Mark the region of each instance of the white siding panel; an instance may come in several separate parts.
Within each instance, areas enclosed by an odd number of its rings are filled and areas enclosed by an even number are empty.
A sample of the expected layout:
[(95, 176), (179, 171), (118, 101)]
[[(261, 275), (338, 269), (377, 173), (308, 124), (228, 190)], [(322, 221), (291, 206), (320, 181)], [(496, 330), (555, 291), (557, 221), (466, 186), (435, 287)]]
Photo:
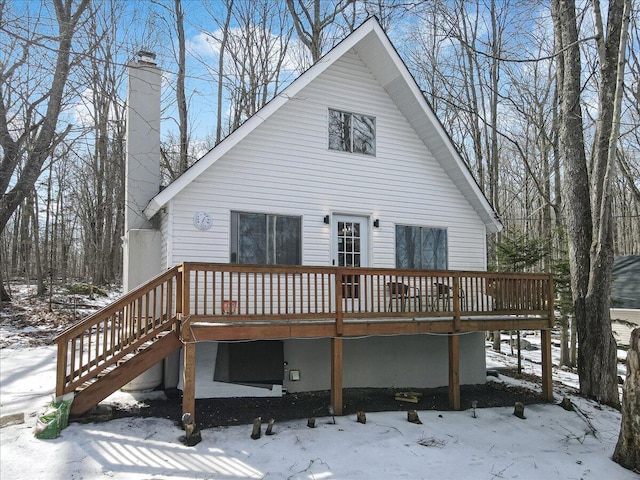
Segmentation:
[[(348, 54), (320, 76), (174, 198), (171, 226), (164, 234), (171, 236), (173, 263), (183, 260), (229, 262), (229, 223), (231, 210), (298, 215), (303, 217), (303, 260), (305, 264), (325, 265), (330, 262), (330, 228), (322, 222), (327, 213), (360, 214), (380, 219), (380, 228), (373, 229), (371, 237), (371, 266), (395, 267), (395, 223), (448, 228), (449, 268), (479, 270), (485, 268), (485, 228), (481, 220), (370, 72), (355, 54)], [(331, 151), (327, 147), (327, 124), (328, 107), (376, 116), (376, 157)], [(198, 231), (192, 224), (193, 212), (204, 209), (213, 215), (213, 226), (208, 232)]]
[(630, 342), (631, 332), (636, 328), (640, 326), (640, 309), (618, 309), (614, 308), (610, 310), (612, 326), (612, 331), (617, 344), (621, 346), (629, 346)]
[(161, 269), (164, 269), (172, 265), (168, 258), (169, 247), (168, 245), (169, 235), (168, 235), (171, 222), (169, 220), (169, 215), (167, 212), (168, 209), (162, 209), (159, 214), (160, 216), (161, 246)]

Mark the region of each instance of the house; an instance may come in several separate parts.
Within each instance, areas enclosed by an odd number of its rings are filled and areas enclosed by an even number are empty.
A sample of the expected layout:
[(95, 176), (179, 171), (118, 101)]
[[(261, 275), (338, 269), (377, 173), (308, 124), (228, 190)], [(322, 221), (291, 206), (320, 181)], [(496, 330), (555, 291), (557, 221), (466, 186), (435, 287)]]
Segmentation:
[[(375, 17), (364, 23), (169, 186), (159, 190), (159, 71), (149, 56), (130, 66), (126, 230), (124, 244), (126, 296), (101, 314), (59, 337), (58, 393), (79, 388), (92, 372), (102, 371), (112, 380), (99, 382), (73, 404), (78, 412), (98, 402), (108, 389), (157, 364), (128, 388), (179, 387), (183, 392), (183, 411), (194, 412), (195, 399), (214, 395), (228, 383), (257, 387), (270, 394), (331, 389), (335, 412), (341, 412), (342, 387), (434, 387), (449, 385), (452, 406), (459, 409), (459, 385), (486, 382), (484, 330), (535, 328), (543, 333), (544, 396), (552, 398), (549, 328), (553, 325), (553, 288), (551, 276), (486, 273), (486, 235), (502, 229), (502, 225)], [(109, 372), (118, 361), (137, 353), (135, 364)], [(87, 342), (95, 346), (95, 354), (81, 355)], [(137, 349), (153, 339), (149, 351), (141, 355)], [(493, 304), (499, 291), (505, 297)]]
[(640, 326), (640, 255), (622, 255), (615, 257), (612, 272), (611, 301), (611, 317), (613, 333), (617, 343), (622, 346), (629, 346), (631, 331)]

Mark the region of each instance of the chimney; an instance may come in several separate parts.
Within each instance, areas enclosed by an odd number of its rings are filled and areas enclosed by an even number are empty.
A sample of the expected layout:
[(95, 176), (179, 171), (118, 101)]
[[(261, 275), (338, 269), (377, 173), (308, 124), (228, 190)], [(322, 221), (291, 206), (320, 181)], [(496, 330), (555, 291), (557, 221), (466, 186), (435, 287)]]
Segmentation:
[(161, 72), (155, 63), (155, 55), (148, 52), (139, 52), (137, 59), (128, 65), (129, 76), (127, 102), (126, 161), (125, 196), (125, 229), (123, 239), (123, 289), (125, 293), (148, 280), (160, 272), (162, 259), (161, 250), (161, 234), (145, 216), (143, 212), (151, 199), (159, 193), (160, 181), (160, 94)]
[(126, 152), (127, 156), (125, 194), (125, 230), (145, 228), (152, 228), (151, 222), (144, 216), (143, 211), (151, 199), (159, 193), (160, 181), (160, 94), (161, 72), (155, 62), (155, 54), (149, 52), (139, 51), (136, 61), (130, 63), (128, 67), (129, 76), (127, 102), (127, 115)]
[[(161, 72), (155, 62), (155, 54), (141, 51), (136, 60), (128, 65), (129, 76), (127, 102), (127, 124), (125, 198), (125, 230), (123, 240), (123, 289), (126, 293), (160, 273), (162, 261), (162, 235), (145, 216), (143, 212), (151, 199), (159, 193), (160, 181), (160, 96)], [(139, 391), (152, 389), (162, 384), (163, 380), (165, 362), (159, 362), (121, 388), (126, 391)], [(174, 355), (172, 359), (172, 372), (179, 370), (179, 359)], [(147, 302), (147, 316), (151, 313)], [(140, 311), (136, 315), (144, 315)]]

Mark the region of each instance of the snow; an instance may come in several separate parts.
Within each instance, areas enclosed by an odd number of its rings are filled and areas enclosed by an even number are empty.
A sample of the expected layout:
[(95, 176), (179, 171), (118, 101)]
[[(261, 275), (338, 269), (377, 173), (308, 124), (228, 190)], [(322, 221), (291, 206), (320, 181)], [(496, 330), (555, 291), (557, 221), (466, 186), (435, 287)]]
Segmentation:
[[(56, 347), (49, 341), (70, 320), (49, 314), (42, 306), (20, 303), (23, 313), (0, 313), (0, 417), (24, 412), (25, 423), (0, 428), (0, 475), (2, 479), (231, 479), (399, 479), (403, 478), (464, 479), (638, 479), (637, 475), (611, 461), (620, 426), (620, 413), (576, 395), (577, 375), (571, 370), (554, 368), (554, 393), (557, 400), (567, 395), (577, 407), (577, 411), (569, 412), (554, 404), (526, 406), (525, 421), (513, 416), (513, 407), (480, 409), (458, 412), (417, 410), (422, 424), (409, 423), (404, 412), (367, 413), (367, 424), (360, 424), (350, 416), (317, 418), (315, 430), (308, 428), (305, 420), (276, 422), (273, 435), (250, 439), (251, 426), (209, 428), (202, 431), (202, 442), (194, 447), (186, 447), (178, 439), (184, 433), (172, 420), (156, 418), (130, 418), (90, 424), (71, 423), (55, 440), (38, 440), (34, 435), (36, 419), (50, 402), (55, 388)], [(524, 337), (534, 348), (522, 351), (524, 380), (500, 374), (487, 380), (519, 385), (540, 391), (540, 337), (535, 331)], [(487, 348), (487, 369), (513, 368), (517, 364), (505, 334), (501, 354)], [(107, 398), (106, 402), (134, 405), (144, 401), (144, 395), (119, 392)], [(559, 349), (555, 344), (552, 351), (554, 365), (558, 365)], [(625, 351), (620, 351), (618, 357), (624, 361)], [(145, 395), (164, 395), (161, 391)]]
[[(353, 416), (317, 419), (315, 429), (308, 428), (305, 420), (275, 423), (274, 435), (251, 440), (251, 426), (221, 427), (202, 430), (202, 443), (187, 448), (178, 439), (184, 433), (172, 420), (155, 418), (131, 418), (91, 424), (71, 423), (56, 440), (37, 440), (33, 434), (36, 418), (50, 401), (55, 383), (55, 346), (33, 348), (5, 348), (0, 351), (0, 406), (2, 416), (17, 412), (25, 412), (25, 423), (0, 429), (0, 471), (2, 478), (75, 479), (231, 479), (235, 478), (288, 479), (392, 479), (409, 478), (490, 479), (507, 478), (530, 479), (638, 479), (637, 475), (619, 466), (610, 459), (618, 436), (620, 421), (619, 412), (571, 394), (571, 387), (556, 391), (556, 398), (569, 394), (580, 411), (569, 412), (554, 404), (526, 406), (525, 421), (515, 417), (512, 408), (477, 409), (475, 419), (471, 410), (459, 412), (418, 411), (422, 425), (407, 422), (406, 412), (367, 413), (367, 424), (358, 424)], [(488, 352), (488, 366), (514, 365), (515, 358)], [(116, 401), (135, 402), (140, 399), (120, 392)], [(535, 364), (525, 360), (526, 370), (535, 370)], [(520, 382), (501, 375), (499, 381)]]

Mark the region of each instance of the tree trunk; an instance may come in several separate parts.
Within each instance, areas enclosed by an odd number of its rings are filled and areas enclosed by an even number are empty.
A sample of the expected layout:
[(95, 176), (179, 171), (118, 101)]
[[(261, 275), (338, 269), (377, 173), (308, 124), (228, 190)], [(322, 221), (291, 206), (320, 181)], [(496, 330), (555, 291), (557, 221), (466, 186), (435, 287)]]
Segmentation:
[(640, 472), (640, 327), (632, 330), (630, 345), (627, 355), (627, 374), (623, 389), (621, 429), (613, 456), (613, 460), (628, 469)]
[(177, 106), (179, 114), (179, 165), (178, 169), (180, 174), (187, 170), (188, 166), (188, 138), (187, 107), (185, 91), (186, 49), (184, 27), (184, 13), (182, 9), (181, 0), (175, 0), (175, 8), (176, 24), (178, 40), (178, 72), (176, 86)]
[(222, 37), (220, 41), (220, 49), (218, 55), (217, 91), (216, 136), (215, 145), (219, 144), (222, 140), (222, 129), (223, 107), (223, 82), (225, 77), (224, 70), (224, 61), (229, 33), (229, 29), (234, 1), (230, 0), (227, 6), (227, 11), (224, 24), (221, 28), (222, 33)]
[(575, 315), (570, 318), (570, 358), (571, 366), (574, 367), (577, 365), (577, 333)]
[[(59, 31), (54, 70), (51, 79), (51, 87), (40, 101), (47, 101), (46, 112), (38, 125), (24, 124), (25, 134), (20, 136), (18, 141), (14, 140), (9, 133), (9, 122), (3, 97), (0, 103), (0, 145), (5, 153), (0, 163), (0, 232), (3, 232), (11, 216), (33, 188), (42, 170), (43, 165), (57, 145), (68, 133), (70, 125), (64, 133), (56, 133), (58, 117), (62, 109), (66, 85), (72, 61), (72, 40), (79, 21), (89, 4), (89, 0), (81, 0), (74, 13), (72, 10), (73, 3), (54, 0), (53, 4), (55, 8)], [(17, 170), (27, 138), (31, 144), (26, 152), (26, 159), (21, 169)], [(29, 98), (24, 99), (25, 108), (30, 110), (34, 105), (29, 104)], [(18, 177), (9, 191), (7, 191), (14, 177)], [(2, 79), (6, 81), (12, 80), (9, 76)], [(23, 50), (26, 56), (29, 45)]]
[[(286, 0), (287, 7), (291, 15), (292, 20), (300, 41), (307, 47), (311, 55), (312, 64), (315, 64), (322, 56), (322, 50), (325, 42), (324, 33), (325, 29), (334, 22), (335, 18), (356, 0), (342, 0), (332, 4), (322, 2), (322, 0), (312, 0), (310, 3), (303, 0), (297, 0), (297, 5), (295, 0)], [(333, 9), (327, 8), (321, 12), (321, 7), (331, 5)]]
[(561, 333), (561, 340), (560, 363), (561, 366), (571, 366), (571, 363), (569, 351), (569, 320), (567, 315), (562, 315), (560, 319)]
[[(600, 103), (598, 137), (606, 137), (609, 143), (596, 142), (594, 166), (590, 176), (586, 159), (581, 106), (581, 73), (580, 50), (574, 0), (553, 0), (552, 11), (560, 41), (556, 43), (564, 47), (562, 51), (564, 74), (563, 83), (559, 87), (561, 106), (560, 135), (561, 154), (565, 165), (564, 180), (572, 292), (579, 344), (578, 357), (578, 371), (580, 382), (580, 391), (584, 395), (615, 407), (619, 406), (616, 363), (616, 345), (612, 334), (609, 311), (612, 259), (611, 198), (612, 164), (610, 155), (605, 156), (604, 147), (610, 152), (611, 142), (616, 143), (615, 127), (609, 124), (616, 121), (617, 94), (611, 98), (611, 62), (601, 63)], [(617, 51), (610, 45), (620, 39), (622, 0), (610, 1), (607, 43), (607, 58), (613, 56), (618, 59)]]
[(7, 291), (4, 284), (4, 274), (2, 266), (7, 264), (2, 261), (2, 249), (0, 249), (0, 303), (5, 302), (11, 302), (11, 297)]
[(501, 331), (494, 331), (493, 334), (493, 340), (492, 347), (494, 351), (500, 352), (501, 350)]
[(36, 268), (36, 274), (37, 296), (41, 296), (45, 294), (46, 290), (42, 265), (42, 256), (40, 246), (40, 231), (39, 222), (37, 217), (37, 213), (39, 210), (37, 193), (34, 191), (28, 198), (29, 207), (33, 227), (32, 230), (35, 264)]

